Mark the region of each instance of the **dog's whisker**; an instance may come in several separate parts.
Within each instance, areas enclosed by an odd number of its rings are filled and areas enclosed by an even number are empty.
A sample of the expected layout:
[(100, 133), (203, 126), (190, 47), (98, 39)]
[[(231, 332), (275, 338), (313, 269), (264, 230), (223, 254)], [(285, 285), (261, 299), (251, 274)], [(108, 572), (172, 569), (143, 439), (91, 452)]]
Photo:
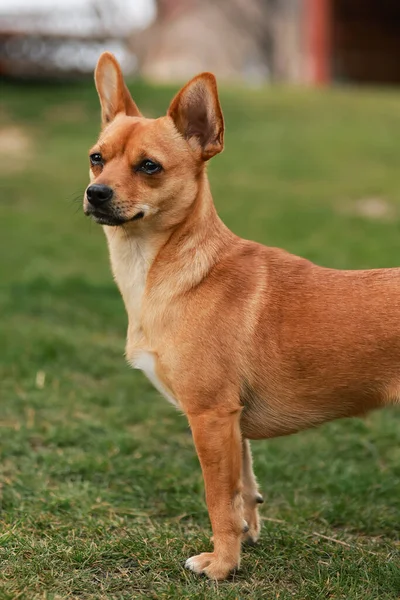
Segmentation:
[(83, 199), (84, 195), (84, 191), (78, 190), (77, 190), (65, 197), (66, 202), (67, 201), (75, 200), (77, 198)]

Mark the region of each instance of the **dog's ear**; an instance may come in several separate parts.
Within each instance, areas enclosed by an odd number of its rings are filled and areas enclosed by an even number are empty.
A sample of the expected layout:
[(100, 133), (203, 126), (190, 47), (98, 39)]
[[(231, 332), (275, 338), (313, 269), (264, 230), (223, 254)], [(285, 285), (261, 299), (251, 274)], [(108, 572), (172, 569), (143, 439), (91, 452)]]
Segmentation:
[(172, 101), (167, 113), (173, 120), (177, 129), (194, 149), (200, 149), (202, 159), (206, 161), (223, 150), (224, 124), (223, 117), (218, 97), (216, 80), (213, 74), (205, 72), (199, 75), (187, 83), (178, 93)]
[(99, 59), (95, 71), (95, 82), (101, 105), (102, 113), (102, 123), (103, 127), (114, 119), (118, 113), (122, 113), (128, 116), (141, 116), (140, 112), (132, 98), (125, 84), (120, 66), (114, 56), (108, 52), (104, 52)]

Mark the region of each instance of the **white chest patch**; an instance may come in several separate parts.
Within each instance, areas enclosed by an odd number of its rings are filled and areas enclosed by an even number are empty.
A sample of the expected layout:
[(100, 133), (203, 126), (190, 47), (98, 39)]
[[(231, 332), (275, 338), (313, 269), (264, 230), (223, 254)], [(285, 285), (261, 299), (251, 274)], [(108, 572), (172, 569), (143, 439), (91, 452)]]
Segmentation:
[(156, 374), (155, 367), (155, 358), (153, 353), (145, 351), (141, 351), (141, 352), (137, 354), (132, 362), (132, 366), (136, 369), (142, 370), (149, 380), (158, 391), (172, 404), (177, 407), (180, 406), (176, 400), (166, 389), (163, 383), (159, 379)]

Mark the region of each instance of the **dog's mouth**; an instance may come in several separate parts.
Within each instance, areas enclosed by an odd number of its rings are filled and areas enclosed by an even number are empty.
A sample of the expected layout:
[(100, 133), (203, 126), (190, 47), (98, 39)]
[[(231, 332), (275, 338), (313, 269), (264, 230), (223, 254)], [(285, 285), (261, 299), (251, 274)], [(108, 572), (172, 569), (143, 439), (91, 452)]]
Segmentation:
[(124, 218), (118, 215), (114, 215), (109, 213), (105, 213), (98, 209), (90, 209), (85, 211), (86, 216), (90, 216), (97, 224), (109, 226), (120, 226), (132, 221), (138, 221), (144, 218), (145, 214), (142, 210), (137, 212), (133, 217), (129, 218)]

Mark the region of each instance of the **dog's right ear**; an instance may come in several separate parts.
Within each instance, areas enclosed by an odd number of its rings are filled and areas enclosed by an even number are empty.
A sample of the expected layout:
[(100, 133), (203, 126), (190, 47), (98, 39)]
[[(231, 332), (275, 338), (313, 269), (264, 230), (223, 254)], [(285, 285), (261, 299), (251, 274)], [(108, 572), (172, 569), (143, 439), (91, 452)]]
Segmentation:
[(102, 125), (103, 127), (113, 120), (117, 114), (121, 113), (130, 116), (141, 116), (141, 113), (133, 100), (125, 84), (120, 66), (112, 53), (104, 52), (99, 59), (95, 71), (95, 82), (100, 101), (102, 112)]

